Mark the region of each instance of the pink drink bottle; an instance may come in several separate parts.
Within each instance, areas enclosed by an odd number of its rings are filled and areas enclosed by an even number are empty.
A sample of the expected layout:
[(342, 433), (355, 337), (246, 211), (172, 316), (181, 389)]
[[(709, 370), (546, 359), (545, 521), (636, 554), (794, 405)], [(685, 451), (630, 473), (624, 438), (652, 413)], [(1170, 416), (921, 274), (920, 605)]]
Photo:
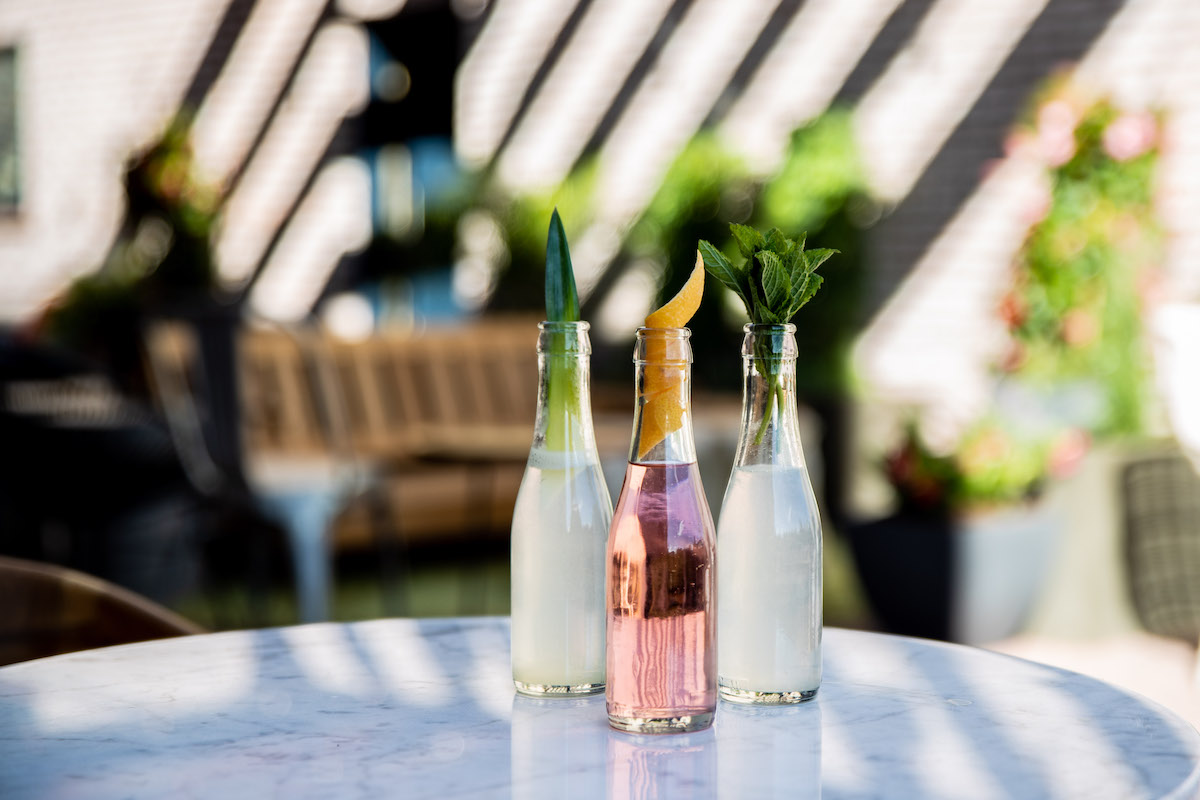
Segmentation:
[[(610, 531), (607, 552), (607, 706), (610, 723), (614, 728), (641, 733), (688, 732), (710, 726), (716, 709), (714, 525), (698, 473), (690, 410), (690, 350), (688, 329), (642, 329), (638, 331), (634, 358), (637, 372), (637, 405), (628, 468)], [(656, 379), (647, 387), (647, 371), (654, 371)]]

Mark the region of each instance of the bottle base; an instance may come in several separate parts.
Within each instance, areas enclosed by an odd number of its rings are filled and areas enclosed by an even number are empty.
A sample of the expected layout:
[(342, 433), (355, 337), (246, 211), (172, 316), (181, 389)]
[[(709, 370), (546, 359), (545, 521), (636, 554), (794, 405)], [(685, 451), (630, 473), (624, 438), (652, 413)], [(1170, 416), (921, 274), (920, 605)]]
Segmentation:
[(768, 706), (797, 704), (811, 700), (816, 696), (818, 689), (802, 691), (778, 692), (762, 692), (737, 689), (723, 685), (719, 685), (719, 692), (722, 698), (731, 702), (750, 705), (759, 705)]
[(711, 726), (715, 712), (703, 712), (695, 714), (667, 717), (625, 717), (609, 714), (608, 718), (611, 726), (619, 730), (642, 734), (660, 734), (685, 733), (701, 730)]
[(546, 684), (532, 684), (514, 680), (514, 687), (519, 694), (532, 697), (575, 697), (599, 694), (605, 691), (605, 683), (589, 683), (568, 685)]

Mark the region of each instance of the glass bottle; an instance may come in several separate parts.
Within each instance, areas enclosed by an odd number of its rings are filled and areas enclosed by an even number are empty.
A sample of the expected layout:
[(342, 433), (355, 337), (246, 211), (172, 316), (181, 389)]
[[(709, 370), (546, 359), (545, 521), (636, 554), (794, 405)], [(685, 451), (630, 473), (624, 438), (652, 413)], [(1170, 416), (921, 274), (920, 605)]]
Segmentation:
[(804, 459), (798, 427), (795, 387), (796, 347), (793, 325), (747, 325), (742, 349), (744, 393), (741, 429), (735, 461), (721, 510), (718, 531), (719, 638), (718, 667), (721, 696), (731, 701), (758, 704), (798, 703), (815, 697), (821, 678), (822, 600), (822, 546), (820, 517)]
[(716, 706), (714, 590), (714, 528), (697, 467), (690, 411), (690, 332), (686, 329), (644, 329), (638, 329), (635, 353), (637, 402), (629, 462), (609, 537), (607, 564), (608, 607), (607, 706), (610, 723), (615, 728), (642, 733), (666, 733), (698, 730), (711, 725)]
[(604, 564), (607, 532), (612, 518), (612, 505), (601, 470), (592, 423), (589, 387), (590, 342), (587, 322), (541, 322), (538, 344), (539, 387), (534, 438), (514, 509), (511, 536), (511, 627), (513, 680), (518, 693), (535, 696), (574, 696), (601, 692), (605, 684), (605, 609)]

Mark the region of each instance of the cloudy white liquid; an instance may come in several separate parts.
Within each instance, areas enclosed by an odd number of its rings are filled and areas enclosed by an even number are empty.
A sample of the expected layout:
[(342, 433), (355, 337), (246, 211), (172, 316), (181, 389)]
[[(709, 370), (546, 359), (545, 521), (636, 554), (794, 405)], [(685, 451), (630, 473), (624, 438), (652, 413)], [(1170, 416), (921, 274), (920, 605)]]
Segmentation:
[(605, 612), (604, 593), (606, 545), (612, 514), (611, 503), (595, 453), (533, 450), (515, 504), (512, 531), (511, 569), (512, 579), (512, 664), (514, 681), (534, 686), (573, 686), (605, 683)]
[(819, 512), (804, 468), (758, 465), (735, 468), (728, 484), (718, 524), (717, 544), (718, 672), (720, 685), (745, 691), (769, 693), (808, 692), (818, 688), (821, 678), (822, 589), (821, 584), (821, 532)]

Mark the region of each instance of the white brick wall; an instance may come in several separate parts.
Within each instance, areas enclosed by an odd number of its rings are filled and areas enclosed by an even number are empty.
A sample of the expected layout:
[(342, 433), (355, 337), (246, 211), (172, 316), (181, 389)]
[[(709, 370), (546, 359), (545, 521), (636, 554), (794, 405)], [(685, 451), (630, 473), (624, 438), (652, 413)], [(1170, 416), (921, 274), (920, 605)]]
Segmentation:
[(150, 141), (177, 106), (219, 20), (224, 4), (217, 0), (40, 0), (0, 4), (0, 43), (18, 45), (18, 117), (22, 202), (17, 216), (0, 220), (0, 323), (28, 318), (65, 286), (73, 276), (96, 268), (120, 223), (123, 205), (122, 176), (124, 161), (131, 152)]
[[(902, 225), (895, 218), (873, 233), (875, 290), (885, 301), (871, 321), (856, 350), (856, 366), (871, 394), (887, 401), (923, 407), (933, 430), (948, 439), (966, 422), (977, 417), (991, 401), (990, 368), (1003, 341), (994, 309), (1007, 285), (1008, 267), (1027, 230), (1020, 218), (1023, 197), (1036, 190), (1037, 175), (1012, 162), (985, 180), (978, 177), (987, 163), (989, 147), (1001, 141), (1011, 121), (999, 119), (979, 122), (970, 140), (955, 145), (956, 180), (966, 180), (976, 187), (925, 247), (920, 230), (945, 210), (946, 200), (931, 186), (905, 212)], [(1200, 51), (1200, 4), (1190, 0), (1128, 0), (1080, 60), (1077, 79), (1131, 107), (1160, 107), (1170, 118), (1161, 166), (1161, 209), (1169, 231), (1168, 257), (1169, 299), (1185, 299), (1200, 294)], [(1083, 8), (1071, 0), (1049, 2), (1038, 47), (1051, 52), (1072, 30), (1071, 14)], [(898, 283), (896, 274), (909, 260), (916, 265)]]

